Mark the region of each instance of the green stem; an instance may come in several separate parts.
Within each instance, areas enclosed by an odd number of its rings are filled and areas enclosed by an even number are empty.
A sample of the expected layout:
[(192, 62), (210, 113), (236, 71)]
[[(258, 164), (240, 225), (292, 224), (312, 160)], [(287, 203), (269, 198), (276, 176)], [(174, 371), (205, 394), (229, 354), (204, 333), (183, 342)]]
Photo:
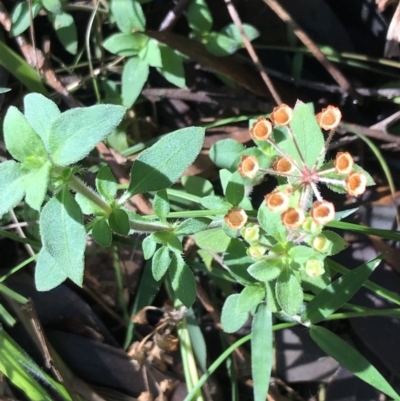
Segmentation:
[(21, 304), (26, 304), (28, 301), (29, 300), (16, 292), (12, 290), (5, 285), (1, 283), (0, 284), (0, 292), (1, 292), (13, 299), (17, 302)]
[(398, 317), (400, 316), (400, 308), (393, 308), (389, 309), (384, 309), (374, 310), (355, 312), (348, 312), (336, 313), (331, 315), (324, 320), (335, 320), (351, 318), (362, 317), (375, 316)]

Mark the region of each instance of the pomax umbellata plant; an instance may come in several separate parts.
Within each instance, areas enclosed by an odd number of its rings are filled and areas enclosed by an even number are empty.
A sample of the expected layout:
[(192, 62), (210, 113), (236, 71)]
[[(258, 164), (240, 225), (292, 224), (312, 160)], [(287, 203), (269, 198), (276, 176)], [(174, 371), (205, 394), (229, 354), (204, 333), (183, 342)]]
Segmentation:
[[(250, 135), (256, 146), (248, 148), (231, 139), (219, 141), (211, 148), (210, 157), (219, 168), (224, 196), (215, 196), (211, 185), (208, 196), (191, 196), (202, 208), (183, 212), (171, 212), (168, 188), (179, 180), (201, 151), (205, 129), (196, 127), (185, 128), (167, 135), (139, 155), (132, 166), (130, 183), (123, 194), (118, 193), (118, 184), (109, 168), (105, 165), (98, 170), (94, 189), (87, 186), (79, 177), (82, 171), (78, 164), (103, 140), (113, 132), (124, 117), (125, 110), (122, 106), (102, 105), (74, 109), (61, 113), (54, 102), (38, 94), (29, 94), (24, 99), (24, 114), (15, 107), (9, 108), (4, 119), (3, 128), (6, 147), (13, 159), (0, 164), (0, 215), (5, 214), (25, 199), (26, 204), (40, 213), (39, 224), (42, 246), (36, 262), (35, 280), (38, 290), (45, 291), (54, 288), (68, 278), (82, 286), (86, 240), (89, 233), (100, 246), (110, 246), (114, 238), (138, 232), (146, 234), (142, 244), (145, 259), (152, 259), (152, 272), (155, 280), (168, 279), (174, 295), (188, 308), (194, 303), (196, 292), (195, 276), (184, 259), (182, 241), (185, 236), (192, 235), (199, 248), (199, 256), (210, 269), (213, 254), (223, 253), (223, 266), (232, 279), (243, 286), (242, 292), (227, 296), (221, 318), (225, 332), (235, 332), (253, 315), (251, 336), (254, 391), (256, 401), (265, 399), (272, 365), (273, 345), (273, 316), (310, 327), (310, 336), (321, 348), (362, 379), (394, 398), (400, 398), (382, 375), (359, 353), (333, 333), (316, 324), (331, 316), (363, 285), (382, 258), (374, 259), (345, 274), (331, 284), (334, 265), (328, 257), (345, 249), (346, 243), (340, 236), (324, 227), (341, 216), (330, 201), (323, 198), (319, 189), (322, 183), (335, 191), (353, 196), (361, 195), (373, 181), (369, 174), (356, 164), (349, 152), (339, 152), (333, 161), (325, 160), (329, 143), (341, 117), (339, 110), (331, 105), (316, 116), (308, 105), (298, 102), (293, 109), (286, 105), (277, 106), (268, 117), (261, 117), (251, 124)], [(153, 205), (155, 216), (141, 216), (125, 208), (126, 201), (134, 194), (154, 192)], [(264, 180), (265, 175), (277, 176), (278, 186), (264, 200), (256, 211), (250, 199), (251, 189)], [(84, 225), (83, 215), (90, 216), (89, 224)], [(369, 369), (360, 370), (359, 365)]]

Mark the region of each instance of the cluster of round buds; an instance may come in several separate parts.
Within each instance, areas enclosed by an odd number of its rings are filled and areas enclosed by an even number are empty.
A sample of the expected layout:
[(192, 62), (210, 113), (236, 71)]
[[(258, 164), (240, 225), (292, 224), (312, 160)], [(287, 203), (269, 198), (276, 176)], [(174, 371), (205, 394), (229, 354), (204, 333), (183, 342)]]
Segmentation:
[(243, 228), (246, 224), (248, 220), (248, 217), (244, 209), (238, 207), (234, 207), (224, 216), (224, 220), (227, 226), (232, 229), (235, 230), (239, 230)]
[(330, 105), (326, 108), (322, 109), (322, 111), (316, 115), (316, 118), (319, 125), (322, 129), (327, 130), (332, 130), (336, 128), (339, 124), (341, 120), (342, 115), (340, 111), (337, 107)]

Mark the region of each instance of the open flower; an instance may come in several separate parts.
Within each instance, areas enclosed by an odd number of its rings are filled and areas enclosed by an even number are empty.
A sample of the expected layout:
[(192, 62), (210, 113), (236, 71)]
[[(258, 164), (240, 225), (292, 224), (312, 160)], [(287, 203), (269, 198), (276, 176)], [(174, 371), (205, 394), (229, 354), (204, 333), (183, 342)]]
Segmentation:
[(246, 213), (242, 208), (234, 207), (225, 215), (224, 220), (228, 227), (234, 230), (238, 230), (244, 227), (245, 224), (247, 223), (248, 217)]
[(346, 179), (345, 182), (345, 186), (347, 191), (349, 195), (354, 196), (358, 196), (364, 193), (366, 189), (367, 179), (367, 177), (362, 173), (353, 171)]
[(271, 193), (266, 195), (265, 198), (266, 204), (268, 208), (272, 211), (279, 212), (283, 212), (287, 210), (289, 206), (289, 199), (288, 195), (283, 192), (279, 191), (274, 191)]
[(335, 128), (339, 125), (342, 116), (340, 111), (339, 108), (330, 105), (326, 108), (322, 109), (322, 111), (316, 115), (316, 118), (321, 128), (327, 130), (331, 130)]
[(271, 121), (263, 117), (259, 117), (253, 124), (250, 130), (250, 134), (253, 140), (256, 140), (265, 141), (270, 138), (273, 129)]
[(334, 220), (335, 216), (335, 210), (334, 205), (330, 202), (324, 200), (322, 201), (315, 201), (310, 210), (310, 214), (313, 220), (317, 223), (324, 225), (333, 220)]
[(289, 174), (290, 173), (294, 171), (295, 167), (291, 161), (285, 157), (281, 156), (283, 157), (279, 157), (272, 165), (273, 169), (278, 172), (285, 173)]
[(296, 228), (300, 227), (303, 223), (305, 219), (305, 215), (303, 209), (299, 208), (289, 208), (288, 210), (283, 213), (282, 212), (281, 218), (283, 225), (284, 225), (289, 228)]
[(257, 157), (245, 155), (240, 157), (242, 158), (241, 159), (239, 164), (238, 171), (241, 175), (243, 177), (253, 179), (256, 175), (259, 169), (259, 165)]
[(287, 105), (286, 104), (282, 104), (279, 106), (275, 107), (270, 115), (270, 118), (275, 125), (280, 126), (285, 126), (289, 125), (293, 117), (293, 109)]
[(349, 152), (338, 152), (335, 159), (334, 164), (336, 173), (341, 174), (349, 174), (352, 170), (354, 162), (353, 158), (352, 157)]
[(311, 259), (306, 262), (305, 269), (306, 274), (311, 277), (318, 277), (322, 275), (325, 271), (324, 266), (324, 262), (321, 260), (315, 259)]

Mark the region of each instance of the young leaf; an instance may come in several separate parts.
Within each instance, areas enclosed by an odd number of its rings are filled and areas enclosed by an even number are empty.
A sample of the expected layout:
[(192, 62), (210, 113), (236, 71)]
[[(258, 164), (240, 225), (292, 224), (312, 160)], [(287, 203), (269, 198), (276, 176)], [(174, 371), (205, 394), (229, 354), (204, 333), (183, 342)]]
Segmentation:
[(163, 246), (157, 250), (154, 254), (153, 258), (152, 259), (152, 273), (155, 280), (157, 281), (161, 280), (167, 271), (169, 266), (170, 266), (171, 260), (170, 250), (165, 246)]
[(55, 14), (48, 14), (49, 19), (52, 23), (57, 36), (60, 41), (64, 47), (66, 51), (73, 55), (77, 54), (78, 44), (77, 29), (73, 17), (69, 13), (63, 12)]
[(265, 282), (266, 294), (266, 303), (269, 310), (273, 313), (279, 312), (281, 309), (276, 298), (276, 294), (275, 289), (276, 283), (275, 281), (271, 281), (269, 282)]
[(261, 302), (265, 297), (265, 288), (259, 285), (251, 285), (249, 286), (245, 286), (239, 295), (237, 305), (238, 311), (243, 312), (249, 312)]
[(282, 223), (280, 213), (274, 212), (268, 209), (264, 201), (259, 209), (258, 214), (258, 220), (261, 226), (267, 233), (273, 237), (278, 241), (285, 241), (286, 237), (286, 228)]
[(101, 218), (94, 223), (92, 230), (92, 234), (93, 238), (96, 242), (98, 244), (103, 247), (108, 247), (111, 245), (112, 241), (112, 232), (110, 227), (105, 218)]
[(221, 321), (223, 329), (226, 333), (233, 333), (240, 329), (244, 325), (248, 318), (248, 312), (240, 312), (237, 307), (239, 296), (239, 294), (231, 294), (225, 301), (222, 310), (221, 317)]
[(209, 209), (227, 211), (232, 208), (233, 205), (228, 202), (223, 198), (219, 196), (215, 195), (208, 195), (210, 196), (203, 197), (201, 200), (201, 205), (206, 208)]
[(25, 193), (24, 175), (21, 169), (21, 164), (14, 161), (7, 161), (0, 164), (0, 216), (6, 213), (17, 205), (22, 199)]
[(82, 285), (84, 265), (83, 259), (86, 243), (86, 231), (83, 224), (82, 210), (65, 187), (43, 207), (40, 217), (39, 224), (43, 246), (47, 251), (55, 260), (66, 276), (80, 286)]
[(124, 210), (120, 209), (116, 209), (114, 210), (113, 210), (108, 219), (109, 224), (111, 229), (118, 234), (123, 235), (128, 235), (130, 230), (129, 218), (127, 214)]
[(340, 252), (344, 249), (347, 248), (348, 244), (342, 237), (334, 232), (327, 230), (323, 230), (323, 235), (330, 241), (331, 241), (332, 245), (331, 249), (329, 251), (328, 255), (334, 255)]
[(249, 266), (247, 270), (250, 275), (256, 279), (260, 281), (265, 282), (273, 280), (277, 278), (281, 274), (282, 270), (282, 265), (279, 259), (270, 259), (266, 260), (261, 260)]
[(145, 237), (143, 241), (142, 242), (142, 247), (144, 258), (145, 260), (149, 260), (152, 257), (156, 250), (157, 242), (155, 242), (151, 235), (146, 237)]
[(118, 188), (118, 184), (111, 170), (108, 166), (103, 166), (99, 171), (96, 177), (96, 181), (95, 182), (96, 188), (100, 195), (104, 197), (109, 203), (113, 202), (117, 192)]
[(29, 123), (42, 140), (48, 152), (50, 148), (49, 143), (49, 139), (52, 122), (60, 115), (60, 111), (55, 103), (46, 97), (38, 93), (30, 93), (24, 97), (24, 114)]
[[(221, 33), (231, 38), (237, 42), (241, 47), (244, 47), (244, 45), (242, 37), (239, 30), (235, 24), (229, 24), (229, 25), (222, 29)], [(247, 24), (243, 23), (245, 24), (242, 24), (243, 29), (248, 39), (251, 41), (259, 37), (259, 31), (251, 25)]]
[(137, 30), (142, 31), (145, 29), (145, 17), (141, 6), (138, 2), (134, 1), (130, 1), (112, 0), (110, 6), (111, 11), (115, 19), (119, 29), (124, 33), (130, 33)]
[(314, 298), (307, 306), (302, 315), (302, 321), (308, 320), (314, 324), (324, 320), (338, 309), (352, 297), (359, 289), (368, 278), (373, 271), (380, 263), (383, 257), (382, 254), (381, 256), (371, 260), (352, 270), (333, 282), (317, 295)]
[(212, 54), (216, 56), (222, 57), (230, 55), (236, 52), (239, 48), (239, 44), (233, 39), (223, 34), (216, 32), (211, 32), (207, 38), (208, 39), (205, 46), (208, 51)]
[(83, 195), (82, 196), (79, 192), (75, 195), (75, 199), (84, 214), (88, 215), (92, 215), (102, 216), (104, 215), (104, 211), (98, 206), (93, 202)]
[(167, 193), (166, 189), (158, 191), (157, 192), (154, 198), (153, 205), (154, 212), (161, 221), (166, 222), (166, 218), (167, 216), (170, 211), (170, 205)]
[(242, 144), (237, 141), (233, 139), (225, 139), (218, 141), (211, 147), (209, 156), (211, 159), (218, 167), (227, 169), (234, 172), (237, 168), (238, 155), (246, 149)]
[(24, 162), (26, 158), (34, 155), (39, 156), (44, 156), (46, 152), (43, 142), (39, 136), (30, 125), (24, 115), (14, 106), (10, 106), (4, 119), (4, 124), (3, 128), (4, 132), (4, 138), (8, 152), (18, 161)]
[(254, 401), (264, 401), (267, 397), (274, 354), (273, 349), (272, 315), (265, 303), (261, 303), (258, 307), (253, 319), (251, 333), (251, 358), (252, 372), (254, 391)]
[(42, 167), (36, 170), (33, 170), (25, 174), (24, 182), (26, 195), (25, 199), (29, 206), (34, 209), (39, 211), (44, 201), (46, 194), (49, 182), (50, 176), (51, 164), (48, 160)]
[(221, 228), (213, 228), (208, 230), (199, 232), (195, 234), (194, 238), (197, 245), (201, 248), (213, 252), (217, 253), (226, 251), (230, 243), (231, 239)]
[(299, 245), (293, 247), (288, 251), (288, 255), (290, 255), (294, 260), (296, 262), (300, 264), (304, 263), (308, 260), (312, 258), (316, 259), (321, 258), (321, 254), (318, 252), (307, 246)]
[(214, 193), (213, 185), (210, 181), (198, 176), (183, 176), (181, 180), (183, 186), (188, 193), (201, 197), (205, 197)]
[(118, 33), (108, 37), (104, 42), (103, 45), (104, 48), (111, 53), (127, 57), (136, 56), (141, 49), (145, 47), (149, 37), (139, 33)]
[(242, 176), (241, 176), (239, 172), (234, 172), (236, 173), (233, 173), (228, 184), (226, 188), (226, 198), (231, 204), (236, 206), (240, 204), (240, 203), (243, 199), (244, 198), (245, 190), (243, 182), (244, 181)]
[(51, 155), (54, 163), (60, 166), (66, 166), (77, 162), (84, 158), (99, 142), (103, 140), (114, 131), (121, 121), (125, 113), (125, 108), (115, 105), (95, 105), (87, 108), (76, 108), (65, 112), (55, 119), (52, 125), (49, 140)]
[(184, 235), (191, 235), (207, 229), (211, 221), (209, 219), (205, 218), (190, 218), (185, 220), (180, 224), (178, 226), (174, 231), (175, 234), (179, 236)]
[(149, 39), (146, 44), (146, 45), (141, 51), (139, 54), (140, 58), (151, 66), (154, 67), (162, 67), (162, 58), (160, 49), (159, 45), (157, 41), (153, 39)]
[(276, 297), (279, 304), (284, 312), (290, 316), (296, 315), (303, 301), (303, 292), (300, 284), (297, 278), (290, 270), (286, 268), (282, 272), (278, 278), (276, 284)]
[(62, 12), (62, 4), (60, 0), (41, 0), (41, 2), (45, 9), (51, 13), (57, 14)]
[(138, 57), (131, 57), (125, 65), (123, 70), (122, 79), (122, 93), (123, 105), (128, 108), (132, 107), (135, 102), (139, 96), (147, 80), (149, 73), (149, 64)]
[(169, 271), (172, 287), (177, 297), (185, 306), (189, 308), (193, 303), (195, 299), (196, 295), (196, 284), (194, 276), (191, 270), (185, 263), (181, 255), (177, 253), (173, 253)]
[(175, 234), (169, 231), (159, 231), (152, 234), (152, 236), (153, 240), (162, 245), (167, 245), (171, 251), (175, 252), (179, 254), (183, 252), (181, 241), (179, 239)]
[[(17, 3), (12, 12), (12, 24), (10, 34), (11, 38), (12, 37), (19, 35), (27, 29), (30, 25), (30, 8), (29, 1), (22, 1)], [(32, 17), (35, 18), (38, 14), (42, 8), (42, 4), (39, 2), (33, 2), (32, 7)]]
[(162, 66), (157, 69), (162, 76), (168, 81), (174, 85), (178, 87), (182, 88), (186, 87), (185, 74), (182, 57), (169, 47), (160, 45), (161, 56), (162, 60)]
[(63, 269), (44, 247), (43, 247), (39, 253), (38, 258), (36, 262), (35, 273), (35, 286), (38, 291), (48, 291), (58, 286), (68, 278)]
[(189, 26), (195, 32), (203, 35), (210, 32), (212, 25), (213, 21), (211, 13), (205, 0), (194, 0), (190, 2), (187, 11), (187, 15)]
[(316, 342), (319, 347), (336, 360), (344, 367), (362, 380), (376, 388), (396, 400), (400, 399), (400, 397), (396, 392), (379, 372), (376, 368), (355, 349), (339, 337), (330, 331), (320, 326), (310, 326), (310, 337)]
[(201, 150), (204, 138), (204, 129), (199, 127), (188, 127), (176, 131), (162, 138), (151, 147), (142, 152), (135, 161), (132, 167), (131, 174), (131, 182), (128, 189), (129, 196), (145, 192), (164, 189), (170, 186), (178, 180), (186, 169), (191, 165)]

